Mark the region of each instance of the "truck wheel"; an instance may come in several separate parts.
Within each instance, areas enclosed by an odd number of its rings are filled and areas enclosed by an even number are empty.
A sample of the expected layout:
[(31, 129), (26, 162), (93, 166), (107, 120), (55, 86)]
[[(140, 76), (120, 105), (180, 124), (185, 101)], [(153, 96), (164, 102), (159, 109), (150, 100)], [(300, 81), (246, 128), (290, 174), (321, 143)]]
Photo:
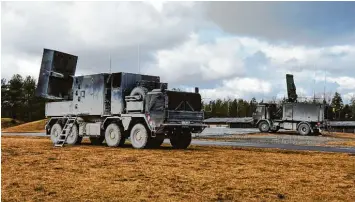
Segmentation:
[(270, 128), (270, 127), (267, 121), (261, 121), (263, 122), (259, 123), (259, 127), (258, 127), (260, 132), (268, 132)]
[(123, 138), (121, 131), (118, 125), (114, 123), (112, 123), (108, 125), (105, 131), (105, 140), (108, 146), (111, 147), (115, 147), (119, 146), (120, 143), (122, 138)]
[(139, 123), (138, 123), (132, 127), (130, 134), (130, 139), (131, 143), (134, 148), (139, 149), (148, 148), (151, 144), (151, 139), (146, 128), (143, 124)]
[(298, 133), (303, 136), (309, 135), (310, 131), (310, 128), (308, 124), (304, 123), (303, 123), (299, 125), (298, 129)]
[(274, 133), (278, 132), (279, 128), (278, 126), (276, 129), (270, 129), (270, 132)]
[(190, 132), (187, 132), (180, 135), (174, 134), (170, 137), (170, 142), (173, 147), (173, 148), (178, 149), (185, 149), (190, 145), (192, 138), (192, 136)]
[(79, 136), (78, 128), (76, 124), (74, 124), (70, 133), (67, 138), (66, 143), (70, 145), (80, 144), (82, 140), (82, 137)]
[(90, 141), (92, 145), (102, 145), (103, 141), (105, 140), (105, 136), (101, 135), (103, 136), (95, 137), (89, 137)]
[(314, 129), (313, 131), (313, 135), (317, 136), (322, 134), (320, 133), (319, 129)]
[(156, 137), (151, 139), (151, 148), (157, 148), (161, 146), (164, 141), (165, 137), (165, 135), (163, 134), (157, 134)]
[(55, 144), (56, 142), (57, 144), (57, 142), (62, 131), (62, 128), (60, 124), (57, 123), (55, 124), (51, 127), (50, 134), (51, 141)]

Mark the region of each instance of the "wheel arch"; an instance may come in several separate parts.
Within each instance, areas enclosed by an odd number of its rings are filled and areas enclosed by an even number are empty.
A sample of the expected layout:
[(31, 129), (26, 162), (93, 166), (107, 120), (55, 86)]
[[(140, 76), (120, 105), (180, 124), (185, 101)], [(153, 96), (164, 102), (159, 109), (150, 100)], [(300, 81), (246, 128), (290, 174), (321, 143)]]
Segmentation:
[(66, 118), (64, 117), (52, 117), (48, 120), (47, 121), (45, 127), (46, 135), (50, 135), (50, 131), (53, 125), (57, 123), (59, 123), (62, 127), (63, 125), (63, 123)]

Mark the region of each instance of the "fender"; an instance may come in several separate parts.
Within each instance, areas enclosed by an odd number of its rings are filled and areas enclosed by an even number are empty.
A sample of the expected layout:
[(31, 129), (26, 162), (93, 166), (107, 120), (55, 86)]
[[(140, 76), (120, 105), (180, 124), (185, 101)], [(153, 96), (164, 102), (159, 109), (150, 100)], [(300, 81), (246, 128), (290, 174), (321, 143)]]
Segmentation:
[(114, 119), (121, 120), (121, 117), (115, 116), (111, 116), (113, 117), (107, 117), (101, 124), (101, 129), (106, 129), (104, 127), (107, 120), (110, 119), (110, 120)]

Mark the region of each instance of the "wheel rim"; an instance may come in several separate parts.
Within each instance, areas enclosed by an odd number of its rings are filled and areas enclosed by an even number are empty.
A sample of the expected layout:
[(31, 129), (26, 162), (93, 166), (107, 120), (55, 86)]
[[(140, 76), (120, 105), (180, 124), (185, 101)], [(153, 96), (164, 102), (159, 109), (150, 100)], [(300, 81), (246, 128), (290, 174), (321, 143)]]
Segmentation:
[(306, 130), (306, 127), (302, 127), (301, 129), (303, 133), (304, 132), (305, 134)]
[(138, 129), (134, 131), (133, 136), (132, 142), (134, 146), (139, 148), (143, 147), (146, 141), (146, 134), (142, 131)]
[(54, 128), (52, 133), (51, 138), (53, 143), (56, 143), (59, 137), (59, 133), (57, 128)]
[(118, 131), (117, 133), (114, 129), (110, 129), (107, 134), (105, 140), (106, 138), (106, 142), (108, 146), (117, 146), (117, 145), (119, 141), (119, 136)]
[(268, 126), (266, 126), (268, 125), (264, 123), (264, 125), (263, 123), (261, 127), (263, 131), (266, 131)]
[(68, 135), (66, 142), (68, 144), (75, 144), (77, 140), (77, 134), (78, 136), (76, 129), (76, 127), (73, 127)]
[(109, 131), (110, 137), (110, 139), (114, 140), (116, 137), (116, 135), (113, 130), (111, 130)]

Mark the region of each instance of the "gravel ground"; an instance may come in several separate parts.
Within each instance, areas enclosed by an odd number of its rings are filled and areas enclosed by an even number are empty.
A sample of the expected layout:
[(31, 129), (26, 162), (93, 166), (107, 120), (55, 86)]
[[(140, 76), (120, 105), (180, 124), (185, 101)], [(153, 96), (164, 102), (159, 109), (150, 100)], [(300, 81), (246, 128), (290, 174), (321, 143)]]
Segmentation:
[[(281, 135), (275, 134), (272, 134), (268, 135), (244, 135), (229, 137), (233, 141), (244, 142), (253, 143), (274, 144), (283, 144), (304, 145), (321, 145), (325, 144), (329, 142), (334, 142), (339, 141), (350, 140), (352, 139), (340, 138), (329, 137), (319, 136), (305, 136), (291, 135), (279, 134)], [(224, 136), (220, 136), (218, 137), (222, 137)]]
[(195, 134), (195, 138), (202, 139), (209, 139), (218, 140), (231, 141), (241, 143), (269, 144), (280, 144), (303, 145), (314, 146), (321, 145), (325, 145), (329, 142), (333, 142), (348, 141), (353, 140), (348, 138), (331, 137), (321, 136), (301, 136), (296, 133), (290, 131), (286, 131), (282, 130), (277, 134), (267, 134), (260, 133), (258, 129), (254, 128), (206, 128), (203, 132), (199, 134)]
[(213, 136), (220, 136), (237, 135), (235, 134), (239, 135), (248, 134), (259, 133), (259, 130), (255, 128), (206, 128), (199, 134), (195, 134), (196, 137)]

